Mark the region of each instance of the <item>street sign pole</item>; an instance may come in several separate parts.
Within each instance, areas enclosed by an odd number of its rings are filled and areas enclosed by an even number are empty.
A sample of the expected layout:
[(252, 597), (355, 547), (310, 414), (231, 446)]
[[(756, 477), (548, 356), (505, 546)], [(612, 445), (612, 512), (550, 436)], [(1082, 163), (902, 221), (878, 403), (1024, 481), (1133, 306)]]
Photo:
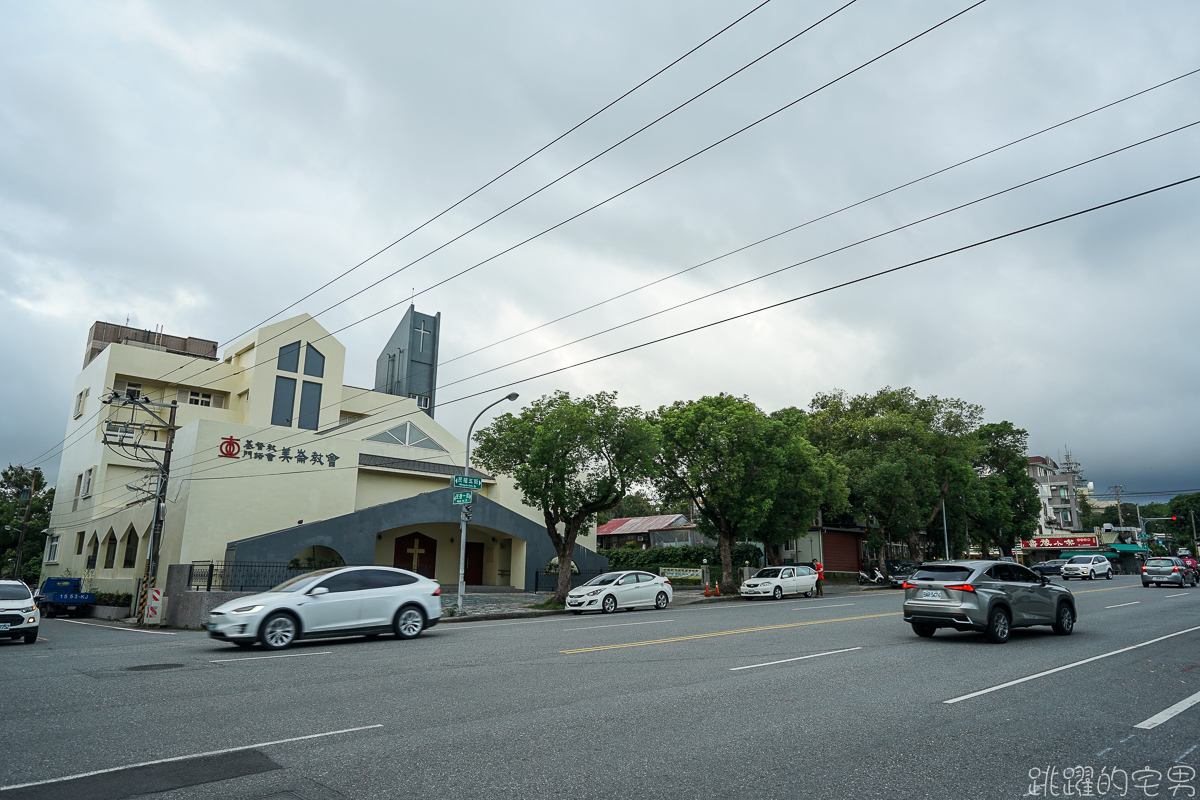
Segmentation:
[[(458, 596), (456, 614), (462, 614), (464, 609), (466, 588), (465, 575), (467, 524), (467, 516), (465, 510), (460, 513), (460, 556), (458, 590)], [(471, 440), (474, 426), (486, 411), (504, 401), (514, 401), (519, 397), (515, 391), (505, 397), (498, 400), (481, 410), (469, 427), (465, 445), (466, 446), (462, 479), (464, 484), (471, 480), (469, 473), (470, 453)], [(453, 485), (458, 486), (460, 482), (456, 480)], [(479, 478), (479, 489), (483, 481)]]

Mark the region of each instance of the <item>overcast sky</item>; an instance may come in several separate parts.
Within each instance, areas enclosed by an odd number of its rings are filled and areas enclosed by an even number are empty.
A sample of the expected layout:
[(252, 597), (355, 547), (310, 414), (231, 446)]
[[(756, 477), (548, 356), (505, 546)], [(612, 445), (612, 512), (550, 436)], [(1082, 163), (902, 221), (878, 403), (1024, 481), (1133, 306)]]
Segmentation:
[[(222, 346), (456, 202), (754, 7), (755, 2), (583, 2), (4, 3), (0, 10), (0, 364), (8, 381), (0, 423), (0, 462), (28, 462), (62, 439), (89, 326), (99, 319), (221, 341)], [(594, 211), (415, 299), (418, 309), (443, 318), (438, 421), (457, 433), (502, 389), (455, 403), (457, 398), (1200, 174), (1200, 125), (845, 251), (516, 365), (509, 363), (1200, 120), (1200, 73), (928, 180), (595, 309), (459, 360), (454, 357), (784, 230), (1200, 67), (1200, 7), (1193, 2), (988, 2), (779, 114)], [(1071, 220), (515, 387), (525, 400), (561, 388), (579, 394), (616, 389), (622, 402), (646, 408), (723, 391), (748, 396), (768, 412), (834, 389), (868, 393), (887, 385), (969, 400), (1029, 431), (1032, 454), (1058, 455), (1068, 446), (1099, 490), (1118, 482), (1135, 491), (1200, 489), (1197, 322), (1200, 180)], [(376, 358), (412, 295), (620, 192), (969, 7), (971, 2), (859, 0), (713, 91), (527, 202), (318, 319), (333, 331), (398, 302), (397, 308), (336, 334), (347, 347), (347, 384), (370, 386)], [(775, 0), (451, 213), (289, 311), (314, 314), (416, 259), (596, 154), (844, 4)]]

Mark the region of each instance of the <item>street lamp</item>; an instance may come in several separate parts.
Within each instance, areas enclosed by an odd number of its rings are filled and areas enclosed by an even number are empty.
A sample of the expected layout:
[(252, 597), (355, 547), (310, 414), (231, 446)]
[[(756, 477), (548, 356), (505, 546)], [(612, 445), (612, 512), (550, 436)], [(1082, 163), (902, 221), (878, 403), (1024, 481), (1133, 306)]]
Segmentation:
[[(460, 515), (460, 556), (458, 590), (458, 602), (456, 614), (462, 614), (465, 602), (465, 569), (467, 525), (466, 515), (464, 511)], [(464, 460), (463, 477), (469, 476), (470, 447), (474, 426), (487, 410), (504, 401), (515, 401), (519, 395), (515, 391), (492, 403), (480, 411), (469, 427), (466, 442), (466, 451)]]

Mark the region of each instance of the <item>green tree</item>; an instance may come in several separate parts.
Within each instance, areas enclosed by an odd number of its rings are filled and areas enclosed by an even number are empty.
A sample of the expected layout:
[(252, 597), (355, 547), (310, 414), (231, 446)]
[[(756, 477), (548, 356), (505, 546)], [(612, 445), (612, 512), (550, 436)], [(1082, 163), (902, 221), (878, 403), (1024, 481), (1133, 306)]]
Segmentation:
[(917, 396), (913, 389), (887, 389), (852, 397), (841, 391), (816, 395), (810, 406), (809, 438), (822, 452), (835, 456), (849, 471), (850, 504), (856, 518), (877, 524), (879, 530), (869, 538), (869, 546), (880, 547), (880, 568), (885, 570), (883, 542), (898, 538), (906, 543), (912, 559), (924, 560), (926, 556), (922, 535), (936, 521), (948, 497), (966, 497), (978, 476), (973, 465), (979, 440), (973, 435), (982, 420), (983, 408), (957, 399)]
[(602, 525), (614, 519), (655, 516), (661, 513), (656, 501), (646, 495), (644, 491), (637, 490), (625, 497), (610, 509), (598, 514), (598, 524)]
[(1190, 542), (1190, 549), (1194, 557), (1197, 553), (1196, 529), (1200, 527), (1200, 493), (1178, 495), (1171, 499), (1168, 504), (1170, 514), (1179, 518), (1175, 528), (1176, 536), (1175, 541), (1178, 546), (1187, 546), (1185, 542)]
[(1031, 538), (1036, 531), (1041, 505), (1035, 482), (1028, 472), (1028, 433), (1006, 421), (981, 425), (973, 434), (978, 443), (973, 465), (976, 475), (974, 490), (975, 502), (967, 505), (972, 528), (978, 531), (981, 546), (985, 551), (991, 545), (1010, 556), (1017, 540)]
[(45, 477), (41, 471), (10, 464), (0, 475), (0, 574), (8, 578), (14, 577), (14, 563), (27, 503), (21, 497), (22, 491), (33, 488), (32, 501), (23, 547), (19, 577), (28, 582), (35, 582), (40, 574), (45, 538), (41, 531), (48, 530), (50, 513), (53, 506), (54, 489), (47, 486)]
[(716, 537), (721, 565), (721, 588), (728, 593), (736, 589), (736, 576), (733, 566), (733, 548), (740, 539), (751, 537), (770, 544), (792, 535), (801, 523), (806, 527), (823, 501), (836, 505), (845, 500), (844, 471), (818, 453), (803, 437), (803, 415), (793, 409), (777, 412), (776, 418), (766, 415), (748, 399), (722, 394), (660, 407), (651, 418), (659, 430), (660, 448), (654, 485), (665, 503), (692, 502), (699, 508), (701, 530)]
[(491, 425), (476, 433), (474, 456), (487, 470), (512, 476), (526, 503), (542, 511), (546, 530), (558, 556), (558, 586), (552, 602), (563, 603), (570, 588), (573, 551), (579, 532), (601, 512), (614, 508), (635, 486), (649, 478), (657, 448), (655, 430), (636, 407), (618, 408), (615, 393), (600, 393), (574, 401), (564, 390), (534, 401), (516, 416), (507, 413), (496, 418)]

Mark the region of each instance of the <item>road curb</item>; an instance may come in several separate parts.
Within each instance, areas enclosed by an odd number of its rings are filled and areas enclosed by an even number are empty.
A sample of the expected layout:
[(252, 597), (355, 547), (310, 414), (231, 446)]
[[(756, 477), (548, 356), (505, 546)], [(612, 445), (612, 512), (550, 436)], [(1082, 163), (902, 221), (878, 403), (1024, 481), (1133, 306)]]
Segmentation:
[(453, 616), (454, 617), (442, 616), (437, 624), (444, 624), (513, 619), (534, 618), (566, 614), (566, 609), (561, 610), (537, 610), (525, 612), (499, 612), (486, 614)]

